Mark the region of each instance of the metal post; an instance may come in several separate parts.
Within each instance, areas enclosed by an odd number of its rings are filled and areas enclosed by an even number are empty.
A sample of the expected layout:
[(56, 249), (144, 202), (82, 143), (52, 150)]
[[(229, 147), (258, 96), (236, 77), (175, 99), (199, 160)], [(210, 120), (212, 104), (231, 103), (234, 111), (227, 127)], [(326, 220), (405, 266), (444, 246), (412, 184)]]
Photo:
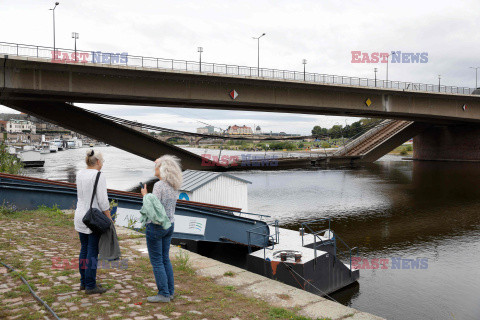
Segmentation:
[(260, 38), (266, 35), (264, 32), (263, 34), (258, 37), (254, 37), (252, 38), (257, 40), (257, 76), (260, 77), (260, 71), (259, 64), (260, 58), (259, 49), (260, 51), (259, 42)]
[(438, 92), (440, 92), (441, 80), (441, 75), (438, 75), (439, 82), (438, 83)]
[(388, 72), (389, 60), (389, 56), (387, 53), (387, 60), (386, 75), (386, 86), (388, 89)]
[(303, 77), (304, 79), (302, 80), (306, 81), (306, 65), (307, 61), (308, 60), (304, 59), (302, 61), (304, 68), (303, 73)]
[(376, 68), (374, 68), (375, 78), (375, 87), (377, 87), (377, 73), (378, 69)]
[(471, 69), (475, 69), (475, 89), (478, 88), (478, 70), (480, 67), (470, 67)]
[(54, 56), (55, 54), (56, 48), (55, 31), (55, 9), (59, 4), (59, 2), (55, 2), (55, 5), (53, 9), (48, 9), (51, 10), (53, 13), (53, 40)]
[(76, 32), (72, 32), (72, 38), (74, 38), (75, 43), (74, 52), (75, 58), (75, 62), (77, 62), (77, 47), (76, 42), (79, 37), (79, 34)]
[(197, 51), (199, 52), (199, 71), (201, 74), (202, 70), (202, 57), (203, 47), (198, 47)]

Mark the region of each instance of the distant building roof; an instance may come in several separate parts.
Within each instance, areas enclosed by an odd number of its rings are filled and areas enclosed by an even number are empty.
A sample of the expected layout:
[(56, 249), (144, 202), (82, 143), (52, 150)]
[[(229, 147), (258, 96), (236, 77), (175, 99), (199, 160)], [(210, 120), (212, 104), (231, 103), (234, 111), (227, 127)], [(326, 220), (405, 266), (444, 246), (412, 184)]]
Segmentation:
[(183, 182), (180, 190), (184, 191), (191, 192), (216, 179), (221, 176), (225, 176), (242, 182), (251, 184), (251, 182), (247, 180), (239, 178), (233, 175), (227, 173), (221, 172), (213, 172), (194, 170), (185, 170), (183, 173)]

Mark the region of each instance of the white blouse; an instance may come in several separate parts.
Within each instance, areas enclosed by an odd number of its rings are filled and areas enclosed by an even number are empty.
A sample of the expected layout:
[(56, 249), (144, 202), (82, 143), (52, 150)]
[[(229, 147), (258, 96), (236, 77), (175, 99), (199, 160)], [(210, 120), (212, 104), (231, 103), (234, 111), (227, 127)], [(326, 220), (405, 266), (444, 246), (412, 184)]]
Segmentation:
[[(94, 169), (82, 169), (76, 174), (77, 194), (77, 204), (74, 219), (75, 230), (80, 233), (89, 234), (93, 232), (82, 222), (83, 218), (89, 209), (95, 181), (98, 170)], [(96, 208), (103, 212), (104, 211), (109, 210), (110, 206), (108, 198), (105, 174), (101, 173), (97, 187), (96, 196), (93, 201), (92, 208)]]

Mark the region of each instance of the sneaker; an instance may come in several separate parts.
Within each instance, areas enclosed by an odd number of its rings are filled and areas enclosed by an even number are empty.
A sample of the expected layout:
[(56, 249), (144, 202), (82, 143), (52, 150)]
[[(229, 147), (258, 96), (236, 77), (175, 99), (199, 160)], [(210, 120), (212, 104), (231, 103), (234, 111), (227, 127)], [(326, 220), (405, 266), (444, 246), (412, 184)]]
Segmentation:
[(168, 297), (161, 295), (157, 295), (155, 296), (147, 297), (147, 301), (152, 303), (156, 303), (161, 302), (166, 303), (170, 302), (170, 297)]
[(100, 286), (97, 286), (93, 289), (86, 289), (85, 292), (87, 294), (102, 294), (106, 292), (107, 290), (107, 289), (99, 287)]
[(174, 300), (174, 295), (171, 295), (169, 296), (170, 300)]
[[(85, 290), (85, 286), (81, 285), (80, 287), (80, 291)], [(102, 288), (102, 285), (101, 284), (97, 284), (97, 287)]]

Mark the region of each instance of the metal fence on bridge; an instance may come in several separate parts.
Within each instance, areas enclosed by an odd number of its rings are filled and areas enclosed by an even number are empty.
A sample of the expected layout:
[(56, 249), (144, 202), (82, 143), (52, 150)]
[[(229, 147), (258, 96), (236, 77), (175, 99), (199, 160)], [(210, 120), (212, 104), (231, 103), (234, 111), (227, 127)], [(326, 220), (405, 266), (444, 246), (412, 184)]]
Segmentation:
[[(53, 62), (87, 64), (95, 63), (99, 64), (118, 65), (166, 70), (194, 72), (205, 74), (219, 74), (291, 81), (301, 81), (315, 83), (365, 87), (391, 89), (409, 91), (438, 92), (452, 94), (470, 94), (476, 89), (465, 87), (450, 86), (374, 79), (323, 74), (305, 72), (243, 66), (204, 62), (200, 63), (193, 61), (148, 57), (132, 55), (94, 51), (87, 51), (58, 48), (55, 51), (60, 53), (59, 60), (55, 58), (54, 49), (50, 47), (0, 42), (0, 54), (14, 55), (25, 57), (32, 57), (49, 60)], [(80, 58), (75, 61), (75, 52)], [(101, 57), (97, 61), (94, 57)]]

